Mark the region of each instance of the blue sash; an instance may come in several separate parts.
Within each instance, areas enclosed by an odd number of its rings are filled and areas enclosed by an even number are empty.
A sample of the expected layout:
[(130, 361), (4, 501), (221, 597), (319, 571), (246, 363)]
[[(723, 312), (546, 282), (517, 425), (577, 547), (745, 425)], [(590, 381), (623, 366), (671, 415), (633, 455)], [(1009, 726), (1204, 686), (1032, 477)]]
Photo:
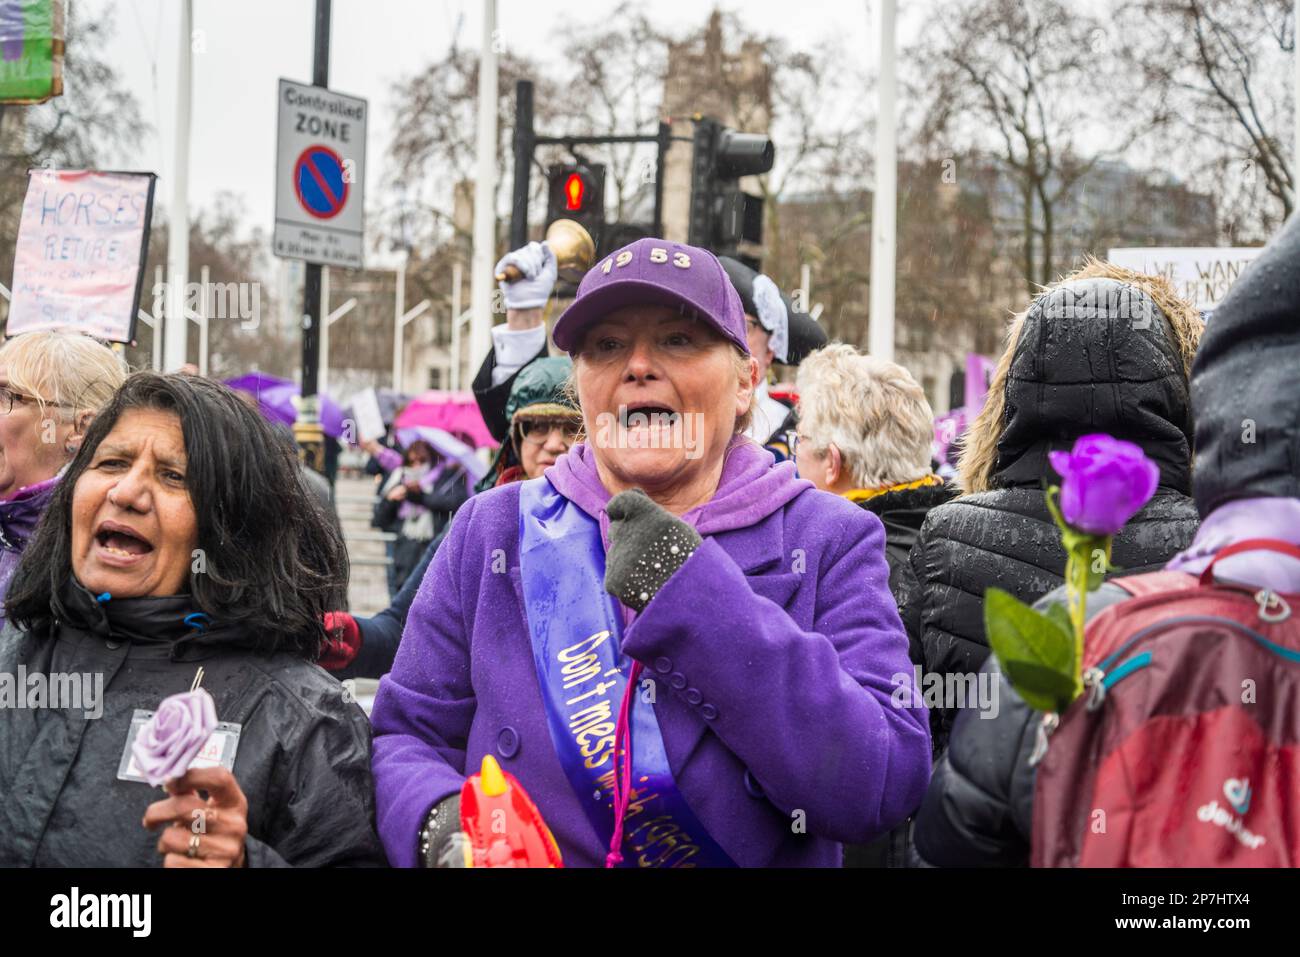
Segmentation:
[[(615, 729), (633, 661), (621, 653), (622, 612), (604, 588), (605, 555), (597, 522), (559, 493), (544, 477), (520, 483), (520, 564), (523, 593), (534, 658), (552, 740), (562, 767), (606, 851), (614, 832), (613, 802)], [(630, 718), (633, 786), (625, 820), (622, 850), (624, 866), (657, 867), (735, 866), (692, 813), (675, 785), (652, 704), (642, 700), (642, 689), (635, 689)]]

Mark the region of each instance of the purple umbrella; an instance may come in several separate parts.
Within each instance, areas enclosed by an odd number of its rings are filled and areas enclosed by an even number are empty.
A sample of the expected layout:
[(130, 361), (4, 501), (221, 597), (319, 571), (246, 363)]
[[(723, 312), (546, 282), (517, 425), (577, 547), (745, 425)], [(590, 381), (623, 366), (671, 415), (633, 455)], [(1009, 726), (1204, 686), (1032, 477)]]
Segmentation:
[(446, 459), (457, 462), (472, 476), (475, 482), (481, 480), (487, 473), (489, 466), (480, 460), (471, 447), (442, 429), (429, 426), (412, 426), (397, 429), (396, 436), (403, 448), (408, 448), (414, 442), (421, 439), (429, 443), (432, 448)]
[[(292, 427), (297, 418), (296, 400), (300, 395), (299, 386), (291, 381), (261, 372), (253, 372), (224, 381), (228, 387), (250, 394), (257, 399), (260, 411), (268, 421)], [(336, 439), (342, 438), (344, 418), (338, 405), (326, 394), (318, 395), (321, 423), (325, 434)]]

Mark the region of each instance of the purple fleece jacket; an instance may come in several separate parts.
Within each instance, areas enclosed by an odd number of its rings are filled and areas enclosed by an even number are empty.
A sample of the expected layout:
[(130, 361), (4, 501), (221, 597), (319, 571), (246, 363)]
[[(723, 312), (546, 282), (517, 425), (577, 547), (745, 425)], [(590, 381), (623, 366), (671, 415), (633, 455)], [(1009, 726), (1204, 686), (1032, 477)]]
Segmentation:
[[(907, 642), (889, 587), (882, 525), (874, 515), (795, 477), (793, 463), (775, 465), (771, 453), (740, 437), (728, 449), (719, 487), (712, 501), (684, 515), (705, 541), (624, 632), (622, 649), (659, 679), (655, 709), (676, 784), (698, 818), (729, 856), (740, 866), (840, 866), (842, 842), (863, 843), (902, 821), (919, 805), (931, 772), (928, 721), (924, 707), (895, 706), (920, 697), (900, 690), (913, 682)], [(432, 805), (451, 794), (490, 752), (524, 785), (554, 833), (567, 866), (601, 866), (606, 854), (556, 758), (545, 716), (524, 613), (518, 559), (518, 483), (486, 491), (462, 506), (415, 599), (392, 671), (381, 682), (372, 715), (378, 828), (392, 864), (415, 866), (419, 831)], [(600, 483), (590, 449), (579, 444), (545, 474), (557, 490), (607, 527), (608, 493)], [(698, 689), (697, 705), (685, 696)]]
[(0, 502), (0, 629), (6, 624), (6, 614), (3, 603), (11, 580), (24, 550), (46, 508), (60, 479), (57, 475), (21, 489), (11, 497)]

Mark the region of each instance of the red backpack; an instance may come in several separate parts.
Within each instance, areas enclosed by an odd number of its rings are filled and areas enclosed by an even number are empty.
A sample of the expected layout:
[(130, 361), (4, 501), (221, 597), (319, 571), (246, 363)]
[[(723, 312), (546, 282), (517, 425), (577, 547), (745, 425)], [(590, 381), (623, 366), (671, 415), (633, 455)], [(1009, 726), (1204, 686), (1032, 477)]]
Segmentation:
[(1214, 563), (1244, 551), (1269, 550), (1300, 559), (1300, 548), (1273, 540), (1250, 540), (1222, 549), (1199, 577), (1165, 571), (1109, 580), (1135, 596), (1105, 610), (1086, 626), (1084, 659), (1085, 691), (1060, 717), (1045, 714), (1043, 730), (1051, 735), (1036, 774), (1031, 863), (1039, 867), (1288, 867), (1300, 864), (1300, 597), (1213, 580)]

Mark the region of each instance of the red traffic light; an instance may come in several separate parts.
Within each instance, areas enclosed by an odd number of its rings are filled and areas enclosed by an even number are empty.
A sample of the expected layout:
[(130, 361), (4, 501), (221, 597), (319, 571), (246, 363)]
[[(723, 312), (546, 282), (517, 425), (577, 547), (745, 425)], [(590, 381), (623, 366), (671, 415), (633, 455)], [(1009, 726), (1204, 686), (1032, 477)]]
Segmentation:
[(569, 174), (565, 182), (563, 192), (565, 200), (565, 208), (569, 211), (581, 211), (585, 189), (585, 183), (579, 173), (575, 172)]

